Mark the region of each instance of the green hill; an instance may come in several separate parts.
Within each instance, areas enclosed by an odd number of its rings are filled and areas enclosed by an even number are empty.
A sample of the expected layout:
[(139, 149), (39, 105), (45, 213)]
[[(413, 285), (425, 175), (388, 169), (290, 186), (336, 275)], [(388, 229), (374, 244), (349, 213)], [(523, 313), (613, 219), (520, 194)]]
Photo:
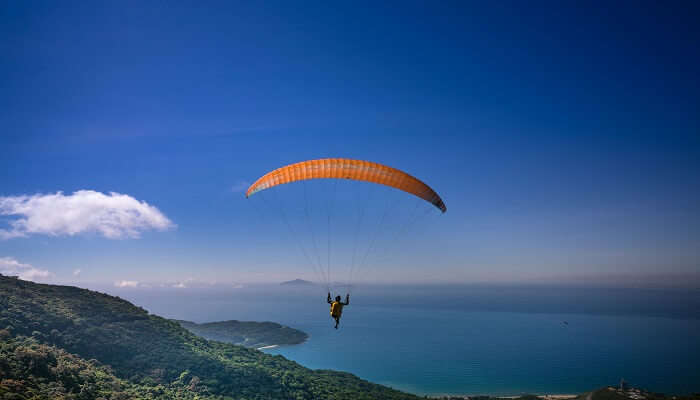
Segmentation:
[(268, 355), (256, 350), (201, 338), (189, 332), (176, 322), (153, 315), (120, 298), (76, 287), (37, 284), (0, 275), (0, 395), (9, 399), (128, 399), (132, 398), (161, 399), (413, 399), (417, 397), (365, 381), (347, 373), (325, 370), (311, 370), (280, 356)]
[(235, 320), (197, 324), (193, 322), (177, 320), (175, 321), (191, 332), (206, 339), (214, 340), (254, 348), (273, 345), (290, 345), (302, 343), (309, 337), (305, 332), (272, 322), (235, 321)]

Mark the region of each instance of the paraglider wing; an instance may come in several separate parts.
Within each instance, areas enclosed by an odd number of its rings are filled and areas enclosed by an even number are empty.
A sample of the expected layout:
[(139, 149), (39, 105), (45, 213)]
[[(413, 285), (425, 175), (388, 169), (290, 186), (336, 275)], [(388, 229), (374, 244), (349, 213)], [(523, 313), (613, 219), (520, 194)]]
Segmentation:
[(299, 162), (282, 167), (267, 173), (250, 186), (246, 192), (246, 198), (260, 191), (279, 185), (302, 180), (319, 179), (349, 179), (370, 182), (384, 185), (395, 188), (414, 195), (431, 203), (443, 212), (446, 212), (446, 206), (438, 194), (423, 182), (412, 176), (400, 170), (381, 164), (367, 161), (337, 158), (329, 158)]

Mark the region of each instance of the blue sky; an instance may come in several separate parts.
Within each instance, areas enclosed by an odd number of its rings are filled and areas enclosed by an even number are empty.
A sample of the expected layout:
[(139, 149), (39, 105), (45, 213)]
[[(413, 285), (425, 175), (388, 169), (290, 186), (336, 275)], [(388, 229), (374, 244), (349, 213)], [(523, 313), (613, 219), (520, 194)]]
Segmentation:
[[(274, 232), (285, 227), (258, 219), (239, 189), (275, 167), (311, 158), (342, 157), (372, 160), (403, 169), (430, 184), (446, 201), (449, 213), (430, 221), (430, 235), (408, 237), (401, 257), (375, 267), (376, 281), (546, 282), (621, 279), (652, 280), (670, 277), (682, 281), (700, 274), (700, 107), (698, 9), (694, 3), (670, 7), (632, 2), (567, 5), (560, 2), (490, 4), (463, 2), (312, 3), (164, 2), (11, 2), (0, 5), (0, 193), (5, 202), (0, 228), (10, 232), (12, 222), (25, 217), (6, 204), (19, 196), (72, 195), (78, 191), (115, 192), (151, 206), (170, 223), (136, 221), (136, 233), (110, 237), (92, 225), (40, 229), (0, 240), (0, 257), (9, 268), (47, 271), (55, 282), (253, 282), (313, 276), (296, 246)], [(65, 212), (49, 203), (46, 213)]]

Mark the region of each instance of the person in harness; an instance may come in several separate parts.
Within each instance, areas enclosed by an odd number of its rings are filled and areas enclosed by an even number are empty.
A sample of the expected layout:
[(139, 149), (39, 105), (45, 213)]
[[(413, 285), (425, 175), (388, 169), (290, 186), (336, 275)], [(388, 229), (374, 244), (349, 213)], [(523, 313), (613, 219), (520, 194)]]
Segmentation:
[(346, 301), (344, 302), (341, 301), (341, 295), (336, 296), (335, 300), (333, 302), (329, 291), (327, 299), (327, 303), (331, 304), (330, 313), (331, 317), (335, 319), (335, 329), (339, 329), (338, 328), (339, 321), (342, 315), (342, 311), (343, 307), (349, 304), (349, 294), (346, 295)]

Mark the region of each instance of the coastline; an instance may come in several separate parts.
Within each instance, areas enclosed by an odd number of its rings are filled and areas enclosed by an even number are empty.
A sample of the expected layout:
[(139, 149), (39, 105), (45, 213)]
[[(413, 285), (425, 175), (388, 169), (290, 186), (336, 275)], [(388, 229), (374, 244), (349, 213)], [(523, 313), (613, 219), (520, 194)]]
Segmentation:
[(435, 394), (426, 396), (431, 399), (475, 399), (479, 398), (498, 399), (506, 399), (511, 400), (518, 399), (524, 396), (533, 396), (543, 400), (571, 400), (580, 397), (580, 394), (540, 394), (530, 395), (526, 394), (506, 396), (496, 396), (485, 394), (474, 394), (470, 395), (466, 394), (461, 394), (457, 395), (453, 394)]
[(309, 341), (311, 335), (305, 332), (307, 336), (302, 342), (290, 344), (278, 344), (268, 345), (254, 348), (257, 350), (267, 350), (275, 348), (294, 346), (297, 346), (305, 343)]

